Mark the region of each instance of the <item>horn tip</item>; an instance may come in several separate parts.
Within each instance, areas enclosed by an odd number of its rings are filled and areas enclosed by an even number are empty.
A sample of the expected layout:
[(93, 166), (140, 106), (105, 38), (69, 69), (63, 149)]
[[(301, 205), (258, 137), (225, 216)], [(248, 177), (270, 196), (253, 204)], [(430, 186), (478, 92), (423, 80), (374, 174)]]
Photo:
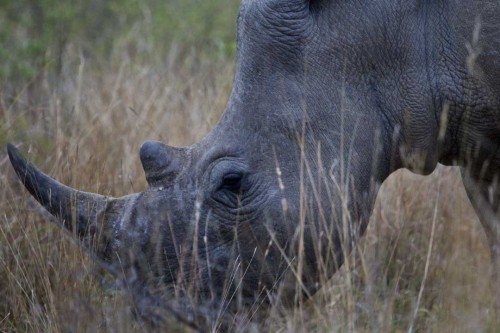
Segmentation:
[(143, 143), (140, 148), (140, 157), (142, 161), (154, 160), (155, 159), (159, 157), (160, 153), (162, 150), (163, 146), (160, 142), (148, 140)]
[(14, 169), (18, 175), (23, 173), (22, 171), (27, 169), (27, 162), (16, 146), (8, 142), (7, 146), (7, 150), (9, 158)]
[(16, 146), (11, 143), (7, 143), (7, 149), (9, 156), (10, 157), (11, 157), (17, 153), (18, 154), (19, 154), (19, 150), (16, 147)]

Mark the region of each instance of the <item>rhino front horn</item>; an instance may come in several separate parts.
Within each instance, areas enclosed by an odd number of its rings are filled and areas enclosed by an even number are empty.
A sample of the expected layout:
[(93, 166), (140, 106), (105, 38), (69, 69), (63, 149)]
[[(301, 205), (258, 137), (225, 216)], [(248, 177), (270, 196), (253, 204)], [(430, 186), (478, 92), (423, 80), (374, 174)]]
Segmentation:
[(103, 210), (110, 199), (100, 195), (79, 191), (66, 186), (49, 177), (43, 173), (25, 159), (14, 145), (8, 144), (7, 148), (9, 157), (13, 167), (17, 175), (31, 195), (52, 214), (59, 218), (64, 226), (71, 230), (76, 229), (77, 234), (82, 238), (88, 234), (91, 226), (95, 223), (98, 212)]
[(181, 171), (185, 161), (185, 149), (172, 147), (163, 144), (157, 141), (145, 141), (140, 148), (140, 157), (148, 184), (152, 187), (165, 186), (169, 186)]

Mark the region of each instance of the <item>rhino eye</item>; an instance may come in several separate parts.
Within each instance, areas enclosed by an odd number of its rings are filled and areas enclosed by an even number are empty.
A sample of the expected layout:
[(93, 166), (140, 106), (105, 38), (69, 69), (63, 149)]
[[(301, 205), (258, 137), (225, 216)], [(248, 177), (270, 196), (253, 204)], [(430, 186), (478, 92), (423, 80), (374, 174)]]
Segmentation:
[(229, 173), (225, 175), (224, 175), (221, 188), (236, 192), (240, 190), (243, 177), (243, 174), (239, 173)]

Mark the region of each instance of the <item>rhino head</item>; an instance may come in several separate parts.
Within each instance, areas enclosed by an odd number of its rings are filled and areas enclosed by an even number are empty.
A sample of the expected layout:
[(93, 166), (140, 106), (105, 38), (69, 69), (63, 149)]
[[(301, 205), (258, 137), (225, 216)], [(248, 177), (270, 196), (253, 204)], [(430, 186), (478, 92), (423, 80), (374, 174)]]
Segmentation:
[[(117, 198), (112, 198), (71, 189), (46, 176), (25, 160), (11, 144), (8, 149), (12, 164), (18, 176), (33, 196), (67, 228), (71, 230), (103, 261), (134, 277), (138, 284), (182, 285), (204, 299), (231, 299), (230, 295), (239, 295), (239, 299), (253, 301), (278, 293), (286, 301), (299, 294), (311, 295), (338, 268), (358, 237), (365, 229), (378, 186), (391, 171), (401, 166), (400, 142), (409, 155), (429, 146), (429, 138), (438, 137), (435, 114), (420, 113), (418, 119), (421, 129), (406, 137), (401, 134), (405, 124), (397, 123), (405, 117), (394, 116), (401, 108), (411, 114), (412, 108), (434, 108), (423, 66), (423, 52), (397, 44), (398, 38), (410, 38), (411, 17), (407, 27), (398, 20), (384, 20), (385, 16), (398, 17), (396, 12), (381, 12), (378, 5), (368, 3), (361, 8), (355, 26), (348, 18), (353, 9), (343, 2), (296, 0), (243, 1), (238, 18), (237, 64), (232, 91), (225, 111), (216, 126), (200, 141), (188, 147), (178, 148), (152, 141), (145, 142), (140, 149), (140, 157), (148, 184), (146, 191)], [(437, 161), (435, 152), (431, 149), (424, 157), (422, 171), (427, 172), (433, 169)], [(396, 24), (393, 37), (388, 27), (382, 35), (377, 24)], [(416, 93), (406, 95), (409, 88)], [(383, 44), (389, 39), (397, 42)], [(403, 52), (412, 56), (400, 57)]]

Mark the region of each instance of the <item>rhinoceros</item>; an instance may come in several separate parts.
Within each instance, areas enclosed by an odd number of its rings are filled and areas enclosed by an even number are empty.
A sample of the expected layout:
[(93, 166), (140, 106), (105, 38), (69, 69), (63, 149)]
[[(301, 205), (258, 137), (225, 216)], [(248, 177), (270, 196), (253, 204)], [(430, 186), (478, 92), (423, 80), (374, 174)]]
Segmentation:
[[(500, 1), (446, 0), (424, 1), (410, 0), (352, 1), (316, 0), (243, 0), (237, 20), (237, 56), (234, 82), (226, 109), (215, 127), (200, 141), (188, 147), (172, 147), (156, 141), (147, 141), (140, 147), (140, 156), (148, 186), (146, 191), (117, 198), (82, 192), (65, 186), (44, 174), (25, 159), (12, 144), (7, 147), (14, 170), (30, 193), (67, 228), (73, 231), (100, 261), (133, 278), (137, 285), (186, 285), (199, 299), (250, 302), (278, 297), (284, 302), (294, 302), (298, 296), (310, 296), (338, 269), (366, 228), (377, 191), (384, 180), (395, 170), (403, 167), (422, 174), (432, 173), (438, 163), (461, 166), (468, 195), (479, 213), (489, 241), (495, 271), (500, 273), (500, 225), (496, 214), (500, 193), (498, 189), (500, 125)], [(493, 282), (500, 292), (500, 276), (494, 275)]]

